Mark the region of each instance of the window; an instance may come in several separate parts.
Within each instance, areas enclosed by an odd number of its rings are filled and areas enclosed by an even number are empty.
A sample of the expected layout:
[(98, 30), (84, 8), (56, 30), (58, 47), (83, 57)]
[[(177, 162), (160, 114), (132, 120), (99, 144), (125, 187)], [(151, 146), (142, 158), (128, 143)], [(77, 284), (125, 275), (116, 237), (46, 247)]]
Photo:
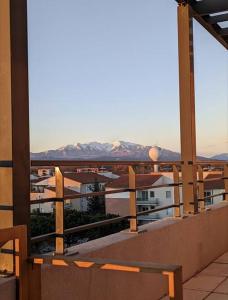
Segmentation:
[(150, 191), (150, 197), (153, 198), (155, 197), (155, 195), (154, 191)]
[(148, 200), (148, 191), (142, 191), (142, 200)]
[[(209, 198), (205, 199), (205, 205), (212, 205), (213, 203), (213, 198)], [(208, 197), (212, 195), (213, 194), (209, 191), (205, 191), (207, 192), (204, 192), (204, 197)]]
[(171, 191), (166, 191), (166, 198), (171, 198)]

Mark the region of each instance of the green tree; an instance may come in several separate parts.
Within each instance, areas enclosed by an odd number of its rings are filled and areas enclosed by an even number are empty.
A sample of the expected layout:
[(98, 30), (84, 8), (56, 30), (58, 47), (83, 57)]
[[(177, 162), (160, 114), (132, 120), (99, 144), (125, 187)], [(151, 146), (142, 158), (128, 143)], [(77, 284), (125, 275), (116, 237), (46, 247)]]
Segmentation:
[[(105, 196), (103, 195), (96, 195), (88, 198), (88, 212), (91, 214), (105, 214)], [(95, 181), (91, 187), (90, 188), (91, 192), (100, 192), (105, 190), (103, 186), (102, 187), (98, 181)]]

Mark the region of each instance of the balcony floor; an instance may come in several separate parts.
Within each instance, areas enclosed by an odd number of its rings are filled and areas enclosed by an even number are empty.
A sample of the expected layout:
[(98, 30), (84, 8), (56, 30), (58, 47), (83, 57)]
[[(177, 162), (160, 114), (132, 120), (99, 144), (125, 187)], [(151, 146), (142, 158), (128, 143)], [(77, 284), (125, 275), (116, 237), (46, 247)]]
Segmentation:
[[(205, 299), (210, 300), (228, 300), (228, 252), (227, 252), (213, 262), (207, 267), (202, 271), (186, 282), (183, 287), (184, 289), (184, 300), (201, 300)], [(170, 298), (167, 297), (163, 297), (162, 300), (166, 300)]]

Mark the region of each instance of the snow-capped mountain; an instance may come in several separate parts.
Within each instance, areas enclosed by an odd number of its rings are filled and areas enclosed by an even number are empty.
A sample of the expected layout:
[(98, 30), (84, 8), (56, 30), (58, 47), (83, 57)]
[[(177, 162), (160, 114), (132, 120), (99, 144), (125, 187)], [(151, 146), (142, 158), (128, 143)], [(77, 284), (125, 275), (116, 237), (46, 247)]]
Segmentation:
[[(31, 159), (44, 159), (48, 160), (61, 159), (84, 160), (85, 159), (96, 160), (149, 160), (149, 151), (152, 146), (145, 146), (138, 144), (130, 142), (122, 141), (117, 141), (113, 143), (101, 143), (97, 142), (83, 143), (78, 143), (70, 145), (65, 146), (55, 150), (49, 150), (44, 152), (36, 153), (31, 153)], [(160, 154), (159, 160), (165, 160), (163, 161), (174, 160), (180, 160), (180, 154), (166, 149), (161, 149)], [(212, 158), (214, 159), (227, 159), (228, 154), (223, 154), (223, 155)], [(204, 159), (202, 156), (200, 159)]]
[[(78, 143), (62, 147), (55, 150), (49, 150), (44, 152), (36, 153), (31, 153), (31, 158), (34, 159), (90, 159), (102, 159), (106, 160), (111, 159), (130, 159), (135, 160), (140, 159), (145, 160), (149, 159), (148, 153), (151, 146), (145, 146), (138, 144), (130, 142), (121, 141), (117, 141), (112, 143), (102, 143), (96, 142), (84, 143)], [(179, 153), (173, 152), (165, 149), (161, 149), (160, 159), (165, 160), (176, 160), (180, 158)]]

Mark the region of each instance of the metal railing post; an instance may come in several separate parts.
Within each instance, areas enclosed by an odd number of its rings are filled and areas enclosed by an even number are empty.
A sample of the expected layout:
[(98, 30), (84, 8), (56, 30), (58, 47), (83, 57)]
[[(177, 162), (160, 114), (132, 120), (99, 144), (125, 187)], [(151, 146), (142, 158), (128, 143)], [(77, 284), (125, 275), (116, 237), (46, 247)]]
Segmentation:
[(59, 167), (55, 167), (56, 190), (56, 198), (62, 199), (62, 201), (57, 201), (55, 204), (55, 211), (56, 229), (56, 249), (55, 253), (58, 254), (64, 254), (64, 178), (62, 173)]
[(228, 164), (226, 165), (224, 165), (224, 186), (225, 190), (224, 195), (224, 201), (228, 201)]
[(199, 181), (198, 190), (198, 198), (200, 210), (201, 211), (205, 210), (205, 201), (204, 197), (205, 199), (204, 192), (204, 183), (203, 170), (202, 166), (198, 166), (198, 183)]
[(174, 189), (174, 205), (176, 205), (176, 207), (174, 207), (174, 212), (173, 216), (176, 217), (181, 217), (180, 202), (180, 196), (179, 179), (179, 171), (177, 167), (177, 166), (174, 165), (173, 168), (173, 173)]
[(136, 232), (138, 231), (137, 222), (137, 215), (136, 196), (136, 174), (134, 168), (131, 166), (129, 166), (129, 189), (131, 190), (130, 193), (130, 217), (131, 215), (130, 224), (130, 232)]

